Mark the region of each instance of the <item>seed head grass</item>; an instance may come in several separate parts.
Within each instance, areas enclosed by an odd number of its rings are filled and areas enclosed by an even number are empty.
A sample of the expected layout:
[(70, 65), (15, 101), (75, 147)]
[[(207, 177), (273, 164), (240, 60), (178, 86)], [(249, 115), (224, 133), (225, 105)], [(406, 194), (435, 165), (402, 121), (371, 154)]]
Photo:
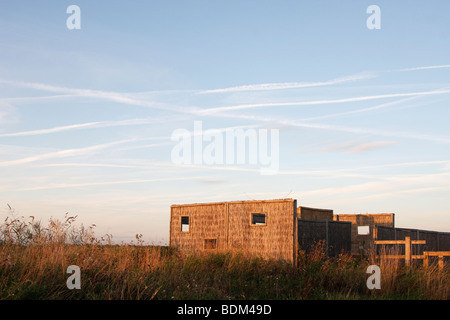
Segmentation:
[[(319, 242), (307, 252), (299, 251), (297, 267), (288, 262), (267, 259), (242, 253), (236, 250), (224, 252), (182, 254), (175, 248), (144, 243), (140, 234), (136, 235), (136, 242), (115, 244), (112, 235), (94, 236), (95, 224), (88, 227), (76, 224), (76, 216), (66, 215), (61, 219), (51, 218), (46, 226), (32, 218), (9, 216), (0, 226), (0, 299), (31, 299), (64, 300), (69, 299), (158, 300), (207, 299), (230, 300), (237, 299), (264, 300), (351, 299), (417, 299), (450, 300), (450, 269), (448, 264), (443, 270), (434, 265), (427, 268), (417, 265), (407, 267), (392, 259), (377, 260), (373, 257), (364, 258), (343, 254), (333, 258), (326, 257), (324, 242)], [(366, 270), (371, 263), (381, 267), (381, 289), (369, 290), (366, 285), (367, 275)], [(69, 265), (78, 265), (81, 271), (81, 289), (67, 289), (66, 282), (69, 275), (66, 271)]]

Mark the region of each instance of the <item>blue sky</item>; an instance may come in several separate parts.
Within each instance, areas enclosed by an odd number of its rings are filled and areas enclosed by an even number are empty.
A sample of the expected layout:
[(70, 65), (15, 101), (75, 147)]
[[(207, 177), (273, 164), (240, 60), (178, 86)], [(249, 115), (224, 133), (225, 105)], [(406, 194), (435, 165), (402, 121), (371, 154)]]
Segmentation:
[[(33, 215), (45, 221), (51, 216), (62, 217), (66, 211), (78, 215), (81, 224), (96, 224), (96, 234), (112, 233), (116, 240), (131, 240), (139, 232), (148, 241), (167, 242), (170, 204), (293, 197), (301, 205), (334, 209), (335, 213), (372, 213), (395, 212), (397, 226), (450, 232), (450, 104), (450, 3), (446, 1), (63, 1), (13, 1), (0, 3), (0, 200), (3, 216), (7, 214), (7, 203), (23, 216)], [(272, 175), (261, 175), (257, 166), (247, 164), (185, 166), (174, 163), (170, 155), (176, 143), (169, 138), (176, 129), (194, 130), (194, 121), (202, 121), (203, 129), (258, 128), (279, 131), (279, 171)], [(373, 3), (381, 8), (381, 30), (368, 30), (366, 8)], [(68, 30), (66, 9), (73, 3), (81, 8), (81, 30)]]

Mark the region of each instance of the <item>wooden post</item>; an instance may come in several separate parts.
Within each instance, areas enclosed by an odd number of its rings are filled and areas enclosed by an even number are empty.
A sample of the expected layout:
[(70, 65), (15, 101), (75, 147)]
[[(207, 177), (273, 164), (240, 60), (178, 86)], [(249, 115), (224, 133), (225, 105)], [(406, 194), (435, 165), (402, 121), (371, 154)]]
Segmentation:
[(410, 266), (411, 262), (411, 238), (409, 237), (405, 237), (405, 262), (406, 266)]
[(329, 235), (328, 220), (325, 221), (326, 236), (326, 240), (325, 238), (326, 244), (326, 249), (325, 247), (326, 253), (327, 258), (329, 254), (328, 249)]
[(427, 268), (429, 263), (429, 259), (428, 252), (423, 252), (424, 257), (423, 261), (423, 265), (426, 269)]
[(444, 268), (444, 257), (443, 255), (439, 255), (439, 268), (442, 269)]

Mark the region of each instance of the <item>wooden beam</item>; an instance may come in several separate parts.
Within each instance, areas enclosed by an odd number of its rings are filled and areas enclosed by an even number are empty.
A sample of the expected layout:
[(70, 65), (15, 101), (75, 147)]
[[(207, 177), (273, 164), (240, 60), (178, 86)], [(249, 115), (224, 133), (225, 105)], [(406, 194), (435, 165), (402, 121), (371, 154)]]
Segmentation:
[[(405, 240), (377, 240), (376, 239), (375, 244), (405, 244)], [(426, 244), (426, 240), (410, 240), (410, 243), (413, 244)]]
[[(374, 256), (378, 259), (380, 258), (391, 259), (405, 259), (405, 255), (378, 255)], [(411, 255), (411, 259), (424, 259), (427, 257), (424, 255)]]
[(433, 256), (450, 256), (450, 251), (423, 251), (424, 255)]
[(376, 239), (375, 244), (405, 244), (405, 241), (403, 240), (377, 240)]

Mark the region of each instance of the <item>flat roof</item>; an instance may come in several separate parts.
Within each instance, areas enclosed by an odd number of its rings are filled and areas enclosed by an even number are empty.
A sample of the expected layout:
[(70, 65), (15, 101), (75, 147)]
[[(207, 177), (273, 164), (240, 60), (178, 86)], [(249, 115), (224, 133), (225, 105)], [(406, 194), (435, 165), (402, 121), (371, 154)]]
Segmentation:
[(250, 200), (230, 201), (215, 202), (205, 203), (201, 203), (181, 204), (177, 204), (171, 205), (171, 209), (173, 207), (181, 207), (198, 206), (202, 206), (215, 205), (231, 203), (233, 204), (254, 203), (264, 203), (285, 202), (292, 202), (296, 201), (296, 199), (288, 198), (286, 199), (282, 199), (262, 200)]
[(316, 208), (304, 206), (298, 206), (298, 208), (302, 208), (307, 209), (321, 211), (335, 211), (332, 209)]
[(395, 215), (395, 213), (370, 213), (364, 214), (358, 213), (360, 214), (337, 214), (335, 215), (342, 216), (373, 216), (390, 215)]

